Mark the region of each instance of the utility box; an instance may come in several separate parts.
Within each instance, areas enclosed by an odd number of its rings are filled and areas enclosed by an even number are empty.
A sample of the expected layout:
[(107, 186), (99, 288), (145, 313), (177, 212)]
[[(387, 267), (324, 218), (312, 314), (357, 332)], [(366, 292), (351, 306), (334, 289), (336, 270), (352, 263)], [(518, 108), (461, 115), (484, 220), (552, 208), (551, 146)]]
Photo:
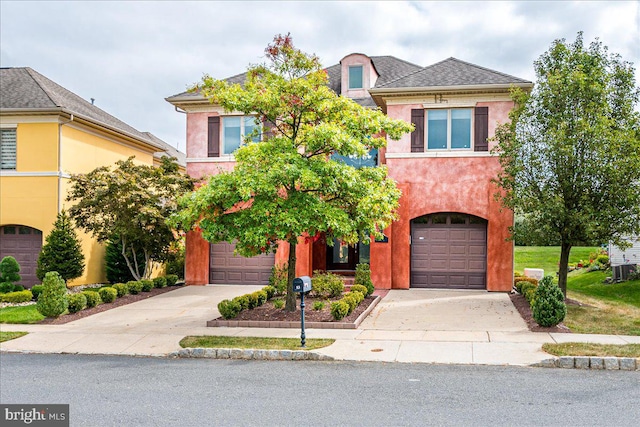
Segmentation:
[(544, 276), (544, 271), (543, 269), (535, 268), (525, 268), (524, 271), (524, 275), (527, 277), (534, 278), (538, 280), (539, 282)]
[(312, 288), (311, 279), (309, 276), (300, 276), (302, 277), (298, 277), (293, 280), (293, 292), (301, 293), (305, 293), (311, 291)]

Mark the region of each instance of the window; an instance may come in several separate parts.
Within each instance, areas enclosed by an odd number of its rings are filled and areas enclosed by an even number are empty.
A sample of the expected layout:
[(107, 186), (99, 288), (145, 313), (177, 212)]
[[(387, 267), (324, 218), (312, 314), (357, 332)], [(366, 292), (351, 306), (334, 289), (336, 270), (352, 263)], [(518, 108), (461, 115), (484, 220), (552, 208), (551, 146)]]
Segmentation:
[(471, 123), (472, 109), (449, 109), (447, 110), (427, 110), (427, 117), (426, 129), (427, 139), (427, 146), (428, 150), (444, 150), (471, 149)]
[(332, 159), (342, 162), (357, 169), (365, 167), (376, 167), (378, 164), (378, 149), (371, 149), (368, 154), (362, 157), (352, 155), (348, 156), (344, 156), (337, 154), (331, 155)]
[(252, 141), (259, 142), (261, 137), (260, 134), (260, 126), (255, 117), (251, 116), (228, 116), (223, 118), (223, 131), (222, 154), (231, 154), (238, 149), (246, 136), (252, 135)]
[(16, 170), (16, 129), (1, 129), (0, 148), (0, 169), (5, 170)]
[(362, 64), (357, 66), (349, 66), (348, 87), (350, 89), (363, 89), (363, 68)]

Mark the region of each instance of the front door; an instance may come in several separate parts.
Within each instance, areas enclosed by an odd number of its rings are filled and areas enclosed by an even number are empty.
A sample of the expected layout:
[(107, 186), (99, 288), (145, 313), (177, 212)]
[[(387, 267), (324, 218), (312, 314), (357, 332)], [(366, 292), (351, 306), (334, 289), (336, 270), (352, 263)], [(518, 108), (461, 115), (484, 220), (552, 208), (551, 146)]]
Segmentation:
[(369, 245), (367, 244), (359, 243), (355, 245), (348, 245), (339, 241), (336, 239), (333, 246), (327, 246), (327, 270), (336, 270), (355, 271), (357, 263), (369, 263)]

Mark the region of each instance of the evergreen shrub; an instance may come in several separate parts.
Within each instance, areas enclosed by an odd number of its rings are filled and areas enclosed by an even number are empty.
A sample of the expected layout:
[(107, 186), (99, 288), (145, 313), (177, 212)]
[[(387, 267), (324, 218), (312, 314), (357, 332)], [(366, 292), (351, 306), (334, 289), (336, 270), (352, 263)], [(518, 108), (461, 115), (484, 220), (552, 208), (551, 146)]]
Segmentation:
[(83, 293), (78, 293), (74, 294), (70, 294), (68, 297), (68, 309), (69, 313), (75, 313), (81, 311), (87, 307), (87, 296)]
[(567, 310), (564, 300), (564, 295), (558, 286), (554, 283), (552, 276), (545, 276), (540, 283), (535, 292), (535, 303), (532, 308), (532, 314), (535, 321), (541, 326), (546, 327), (555, 326), (564, 320)]
[(104, 287), (99, 290), (99, 294), (101, 299), (104, 303), (112, 303), (116, 299), (118, 295), (118, 291), (115, 288), (111, 287)]
[(43, 282), (44, 289), (38, 298), (36, 306), (39, 312), (46, 317), (57, 317), (64, 313), (68, 307), (67, 291), (65, 283), (61, 276), (56, 272), (46, 272)]

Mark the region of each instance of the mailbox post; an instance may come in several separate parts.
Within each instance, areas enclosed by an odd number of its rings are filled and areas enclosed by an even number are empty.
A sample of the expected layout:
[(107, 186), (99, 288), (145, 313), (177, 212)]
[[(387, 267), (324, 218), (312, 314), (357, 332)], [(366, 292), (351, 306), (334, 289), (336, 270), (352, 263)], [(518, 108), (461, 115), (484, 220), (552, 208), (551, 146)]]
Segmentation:
[(304, 301), (305, 293), (310, 291), (312, 288), (311, 284), (311, 280), (309, 276), (301, 276), (293, 280), (293, 292), (301, 293), (301, 347), (305, 348), (306, 339), (305, 330), (304, 309), (305, 305)]

